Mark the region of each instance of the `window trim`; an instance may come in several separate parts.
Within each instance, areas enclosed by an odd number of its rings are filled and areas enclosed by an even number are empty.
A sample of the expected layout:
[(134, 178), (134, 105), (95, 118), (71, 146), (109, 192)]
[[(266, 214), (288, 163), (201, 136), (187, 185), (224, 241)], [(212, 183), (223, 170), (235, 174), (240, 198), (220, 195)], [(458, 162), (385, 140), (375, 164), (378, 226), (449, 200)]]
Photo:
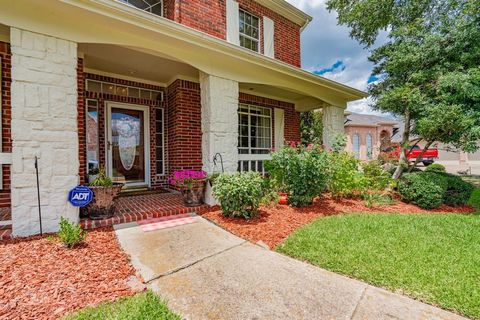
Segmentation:
[[(367, 134), (365, 139), (366, 151), (366, 156), (369, 160), (373, 159), (373, 136), (370, 132), (368, 133)], [(369, 143), (370, 141), (370, 145), (369, 147)]]
[[(154, 108), (155, 112), (155, 146), (154, 144), (155, 152), (155, 176), (164, 176), (166, 175), (165, 168), (165, 112), (164, 108), (158, 107)], [(156, 112), (161, 109), (162, 117), (162, 144), (161, 149), (162, 147), (162, 173), (158, 173), (157, 170), (157, 162), (159, 161), (157, 158), (157, 134), (156, 125), (158, 121), (156, 117)]]
[(129, 6), (138, 10), (140, 10), (149, 14), (151, 14), (157, 17), (163, 17), (165, 16), (164, 7), (164, 0), (160, 0), (156, 4), (152, 5), (149, 5), (149, 8), (147, 9), (150, 9), (160, 4), (160, 9), (161, 15), (154, 13), (145, 9), (140, 8), (132, 4), (127, 0), (116, 0), (119, 2)]
[[(262, 43), (261, 38), (262, 40), (262, 30), (261, 25), (262, 21), (261, 21), (260, 17), (257, 16), (253, 14), (248, 11), (241, 8), (239, 8), (239, 22), (238, 26), (239, 40), (239, 46), (246, 49), (254, 52), (261, 53)], [(240, 23), (242, 22), (240, 18), (240, 12), (242, 12), (249, 15), (254, 18), (258, 19), (258, 40), (253, 37), (241, 32), (240, 29)], [(242, 36), (250, 40), (258, 42), (257, 43), (257, 50), (254, 50), (250, 48), (245, 47), (241, 45), (241, 40), (240, 40)], [(253, 26), (251, 23), (250, 26), (251, 24), (253, 28)]]
[(88, 117), (89, 111), (88, 113), (89, 103), (90, 101), (94, 101), (96, 105), (97, 113), (97, 147), (97, 155), (98, 159), (97, 168), (100, 168), (100, 121), (99, 114), (100, 104), (98, 100), (96, 99), (87, 98), (86, 100), (85, 98), (85, 147), (86, 170), (87, 176), (89, 173), (89, 168), (88, 147), (88, 128), (87, 130), (88, 122)]
[[(272, 149), (274, 144), (273, 138), (273, 109), (269, 107), (261, 106), (252, 104), (244, 103), (239, 103), (237, 113), (237, 118), (239, 114), (243, 114), (248, 115), (248, 141), (249, 147), (240, 147), (240, 143), (238, 143), (237, 152), (239, 156), (247, 156), (250, 160), (256, 156), (265, 156), (269, 155)], [(251, 124), (251, 118), (250, 108), (252, 107), (257, 108), (266, 109), (270, 111), (270, 116), (262, 115), (254, 115), (265, 118), (270, 118), (270, 148), (252, 148), (255, 150), (267, 150), (270, 152), (263, 154), (259, 154), (251, 153), (252, 149), (251, 144), (251, 136), (250, 132)], [(249, 111), (248, 113), (239, 111), (242, 106), (244, 107), (248, 107)], [(240, 149), (250, 151), (247, 153), (239, 153)], [(240, 129), (238, 133), (240, 139)], [(238, 125), (240, 128), (240, 123)]]
[[(360, 153), (361, 145), (360, 134), (358, 133), (354, 133), (352, 136), (352, 147), (354, 155), (354, 156), (356, 159), (360, 159)], [(355, 141), (356, 136), (358, 139), (358, 150), (356, 150)]]

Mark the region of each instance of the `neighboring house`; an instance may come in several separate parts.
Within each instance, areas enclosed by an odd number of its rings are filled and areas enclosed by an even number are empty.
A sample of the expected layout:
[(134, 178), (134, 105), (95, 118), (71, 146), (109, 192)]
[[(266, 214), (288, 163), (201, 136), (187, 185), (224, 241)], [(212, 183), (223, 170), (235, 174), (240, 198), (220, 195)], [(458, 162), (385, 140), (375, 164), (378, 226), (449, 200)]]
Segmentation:
[(346, 150), (355, 155), (356, 158), (363, 160), (369, 160), (377, 158), (381, 150), (384, 150), (390, 146), (392, 142), (391, 139), (392, 137), (398, 129), (398, 123), (394, 120), (378, 116), (361, 114), (350, 112), (345, 112), (345, 133), (347, 137), (347, 143)]
[[(214, 154), (221, 153), (225, 171), (263, 170), (263, 161), (269, 158), (269, 152), (283, 145), (284, 141), (300, 141), (300, 112), (322, 108), (324, 116), (324, 136), (327, 147), (335, 134), (343, 131), (343, 114), (347, 102), (366, 97), (365, 93), (300, 69), (300, 34), (312, 18), (283, 0), (147, 0), (70, 0), (66, 1), (16, 0), (6, 2), (0, 11), (0, 51), (2, 82), (2, 147), (3, 183), (0, 199), (1, 206), (11, 206), (13, 235), (27, 235), (38, 232), (38, 219), (34, 157), (39, 156), (40, 183), (44, 232), (56, 231), (60, 215), (78, 222), (79, 210), (67, 203), (67, 193), (72, 187), (86, 182), (88, 166), (103, 165), (113, 180), (125, 182), (128, 187), (166, 188), (169, 174), (178, 169), (203, 169), (210, 173), (221, 170), (213, 164)], [(207, 195), (208, 204), (214, 200)]]

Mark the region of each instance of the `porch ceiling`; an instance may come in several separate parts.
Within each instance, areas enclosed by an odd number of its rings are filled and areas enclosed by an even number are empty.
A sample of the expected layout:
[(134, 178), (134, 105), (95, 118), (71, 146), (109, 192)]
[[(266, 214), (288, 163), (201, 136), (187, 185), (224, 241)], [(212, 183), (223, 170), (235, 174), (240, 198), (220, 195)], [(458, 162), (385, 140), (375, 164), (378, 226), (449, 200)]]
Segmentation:
[(84, 57), (84, 65), (86, 69), (130, 77), (155, 82), (161, 85), (166, 85), (175, 77), (180, 76), (187, 78), (198, 79), (198, 70), (190, 65), (162, 57), (157, 56), (138, 51), (133, 49), (115, 45), (97, 44), (79, 44), (78, 50)]

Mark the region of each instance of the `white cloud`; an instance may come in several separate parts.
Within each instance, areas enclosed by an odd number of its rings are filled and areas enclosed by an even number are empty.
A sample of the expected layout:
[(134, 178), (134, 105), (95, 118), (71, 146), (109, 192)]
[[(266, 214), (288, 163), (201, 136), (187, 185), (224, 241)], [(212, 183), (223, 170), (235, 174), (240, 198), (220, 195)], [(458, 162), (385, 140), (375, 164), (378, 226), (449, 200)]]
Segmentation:
[[(326, 8), (326, 0), (287, 0), (288, 2), (312, 16), (313, 20), (307, 28), (303, 31), (302, 38), (302, 67), (306, 70), (311, 72), (330, 68), (336, 61), (342, 61), (345, 67), (323, 74), (324, 77), (361, 90), (366, 90), (373, 65), (368, 61), (369, 51), (365, 49), (356, 41), (349, 37), (349, 28), (337, 25), (336, 12), (329, 12)], [(363, 113), (380, 114), (370, 109), (371, 100), (367, 99), (363, 99), (349, 104), (347, 109), (356, 112)]]

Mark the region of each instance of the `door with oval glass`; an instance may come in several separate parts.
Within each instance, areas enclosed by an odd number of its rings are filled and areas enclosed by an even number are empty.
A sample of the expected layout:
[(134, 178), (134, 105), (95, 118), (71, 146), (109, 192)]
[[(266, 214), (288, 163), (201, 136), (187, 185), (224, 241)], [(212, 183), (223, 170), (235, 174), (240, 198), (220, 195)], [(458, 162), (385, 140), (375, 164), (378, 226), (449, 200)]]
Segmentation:
[(149, 132), (148, 128), (149, 120), (149, 110), (148, 106), (129, 105), (110, 102), (107, 105), (107, 140), (106, 144), (107, 154), (107, 172), (114, 182), (120, 182), (124, 183), (128, 186), (149, 186)]

